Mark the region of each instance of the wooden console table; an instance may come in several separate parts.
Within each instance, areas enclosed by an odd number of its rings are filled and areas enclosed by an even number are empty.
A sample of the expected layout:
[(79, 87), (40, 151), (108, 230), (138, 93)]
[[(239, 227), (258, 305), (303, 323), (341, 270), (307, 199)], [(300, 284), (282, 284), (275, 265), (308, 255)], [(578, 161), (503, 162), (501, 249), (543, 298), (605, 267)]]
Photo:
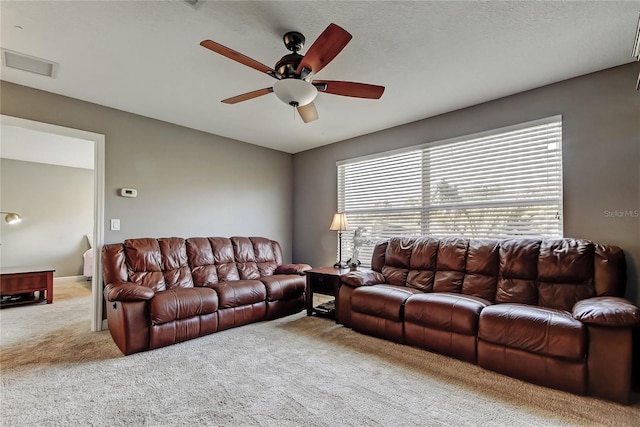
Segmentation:
[[(56, 270), (47, 266), (36, 266), (34, 267), (6, 267), (0, 268), (0, 297), (4, 300), (8, 296), (17, 296), (23, 294), (31, 294), (31, 296), (26, 298), (14, 298), (0, 304), (2, 307), (6, 306), (46, 301), (50, 305), (53, 301), (53, 272)], [(37, 291), (39, 294), (38, 299), (32, 294)]]

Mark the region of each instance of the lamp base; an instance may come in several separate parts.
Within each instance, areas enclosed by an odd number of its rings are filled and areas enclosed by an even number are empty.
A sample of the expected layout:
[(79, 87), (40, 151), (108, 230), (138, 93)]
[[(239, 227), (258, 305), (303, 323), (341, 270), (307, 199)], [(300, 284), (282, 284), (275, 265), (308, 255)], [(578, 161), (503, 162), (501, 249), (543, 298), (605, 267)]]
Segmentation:
[(335, 263), (333, 266), (334, 268), (343, 269), (349, 268), (347, 264), (344, 262), (340, 262), (342, 261)]

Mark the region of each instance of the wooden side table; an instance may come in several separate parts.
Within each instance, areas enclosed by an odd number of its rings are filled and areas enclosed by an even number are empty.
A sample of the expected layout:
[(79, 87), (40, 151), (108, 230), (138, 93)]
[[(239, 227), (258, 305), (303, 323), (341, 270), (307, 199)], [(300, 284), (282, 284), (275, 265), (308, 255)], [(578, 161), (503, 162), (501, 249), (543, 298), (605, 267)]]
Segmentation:
[(2, 306), (6, 306), (22, 304), (33, 302), (44, 302), (46, 292), (46, 303), (50, 305), (53, 301), (53, 276), (54, 268), (46, 266), (39, 266), (37, 267), (4, 267), (0, 269), (0, 297), (4, 297), (25, 294), (32, 294), (37, 291), (39, 292), (39, 297), (36, 301), (34, 297), (10, 299), (8, 301), (0, 303)]
[[(337, 309), (337, 298), (340, 285), (340, 276), (349, 273), (349, 268), (341, 269), (330, 267), (322, 267), (305, 271), (306, 279), (305, 303), (308, 317), (314, 314), (323, 315), (329, 317), (335, 318), (335, 312)], [(332, 304), (328, 302), (317, 307), (313, 306), (313, 293), (318, 293), (336, 297)]]

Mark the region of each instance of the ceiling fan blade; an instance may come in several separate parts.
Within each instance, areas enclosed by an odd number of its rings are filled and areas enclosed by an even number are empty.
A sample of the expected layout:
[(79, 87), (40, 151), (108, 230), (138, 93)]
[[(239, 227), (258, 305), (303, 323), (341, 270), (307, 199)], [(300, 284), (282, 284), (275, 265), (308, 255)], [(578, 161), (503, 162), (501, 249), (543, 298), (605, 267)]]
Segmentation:
[(260, 89), (233, 97), (220, 101), (228, 104), (233, 104), (241, 102), (271, 93), (274, 90), (270, 87), (268, 88)]
[(308, 123), (317, 120), (319, 116), (316, 108), (313, 102), (306, 105), (297, 107), (297, 110), (304, 123)]
[(317, 73), (336, 57), (352, 38), (352, 35), (342, 28), (335, 24), (331, 23), (316, 40), (311, 46), (304, 57), (301, 61), (296, 71), (304, 79), (310, 72)]
[(200, 45), (214, 52), (247, 66), (269, 75), (275, 78), (279, 78), (276, 72), (270, 67), (229, 48), (210, 40), (205, 40), (200, 43)]
[(361, 83), (340, 81), (313, 80), (312, 84), (321, 92), (337, 95), (362, 98), (379, 99), (382, 95), (386, 87), (382, 86)]

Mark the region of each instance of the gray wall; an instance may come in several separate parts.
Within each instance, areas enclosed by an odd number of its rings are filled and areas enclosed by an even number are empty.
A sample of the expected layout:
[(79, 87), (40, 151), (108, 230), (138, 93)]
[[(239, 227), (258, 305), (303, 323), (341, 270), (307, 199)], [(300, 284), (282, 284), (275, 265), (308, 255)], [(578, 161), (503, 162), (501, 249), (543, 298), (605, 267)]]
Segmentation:
[[(120, 242), (127, 238), (143, 237), (242, 236), (262, 236), (274, 239), (281, 243), (286, 261), (291, 260), (292, 225), (292, 155), (256, 146), (90, 103), (9, 83), (2, 81), (1, 86), (0, 113), (7, 115), (98, 133), (105, 134), (105, 243)], [(138, 190), (138, 198), (123, 198), (118, 195), (118, 189), (130, 186)], [(109, 218), (120, 218), (122, 231), (109, 231)]]
[[(328, 230), (332, 215), (337, 208), (337, 192), (336, 161), (470, 134), (560, 114), (563, 122), (564, 236), (590, 239), (599, 243), (614, 244), (623, 248), (627, 254), (628, 272), (627, 298), (640, 304), (639, 279), (640, 249), (640, 218), (623, 213), (640, 210), (640, 94), (635, 89), (639, 66), (634, 63), (591, 74), (460, 110), (307, 151), (294, 155), (294, 262), (309, 262), (316, 266), (334, 264), (336, 256), (336, 233)], [(425, 93), (416, 96), (429, 96)]]
[(0, 159), (0, 187), (2, 210), (18, 212), (24, 220), (20, 223), (10, 225), (5, 222), (2, 214), (0, 230), (0, 265), (4, 267), (13, 266), (44, 265), (56, 268), (55, 277), (78, 276), (83, 274), (83, 254), (89, 247), (85, 234), (93, 233), (93, 170), (51, 165), (7, 159)]

